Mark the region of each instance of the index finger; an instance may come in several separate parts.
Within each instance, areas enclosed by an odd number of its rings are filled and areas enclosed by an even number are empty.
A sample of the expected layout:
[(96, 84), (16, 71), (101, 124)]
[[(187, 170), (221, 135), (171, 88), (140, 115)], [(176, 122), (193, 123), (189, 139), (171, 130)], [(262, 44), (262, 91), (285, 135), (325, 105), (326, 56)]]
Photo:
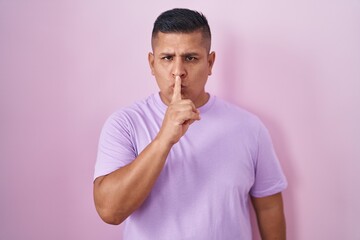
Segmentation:
[(181, 80), (180, 76), (176, 76), (175, 79), (174, 89), (173, 92), (172, 101), (171, 101), (172, 103), (176, 101), (178, 101), (182, 99), (181, 96)]

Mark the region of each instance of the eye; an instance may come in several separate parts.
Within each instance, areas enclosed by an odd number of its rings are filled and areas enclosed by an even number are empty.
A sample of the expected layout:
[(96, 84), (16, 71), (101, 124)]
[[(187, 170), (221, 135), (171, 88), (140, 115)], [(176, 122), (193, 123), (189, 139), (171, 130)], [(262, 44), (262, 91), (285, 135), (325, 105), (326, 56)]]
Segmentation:
[(171, 56), (165, 56), (160, 59), (167, 61), (170, 61), (174, 58)]
[(197, 58), (193, 56), (186, 56), (185, 59), (187, 61), (193, 61), (197, 60)]

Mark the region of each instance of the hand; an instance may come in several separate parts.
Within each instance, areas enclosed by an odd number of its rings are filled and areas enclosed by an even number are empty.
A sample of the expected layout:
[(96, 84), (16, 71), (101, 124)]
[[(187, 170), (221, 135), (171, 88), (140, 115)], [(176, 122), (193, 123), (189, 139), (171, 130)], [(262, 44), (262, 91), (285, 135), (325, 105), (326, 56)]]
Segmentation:
[(178, 142), (181, 137), (185, 134), (191, 124), (195, 121), (200, 119), (200, 112), (196, 108), (194, 104), (191, 100), (187, 99), (182, 99), (181, 94), (181, 78), (176, 75), (175, 80), (174, 89), (172, 99), (165, 114), (165, 116), (159, 133), (158, 138), (162, 139), (167, 143), (172, 145)]

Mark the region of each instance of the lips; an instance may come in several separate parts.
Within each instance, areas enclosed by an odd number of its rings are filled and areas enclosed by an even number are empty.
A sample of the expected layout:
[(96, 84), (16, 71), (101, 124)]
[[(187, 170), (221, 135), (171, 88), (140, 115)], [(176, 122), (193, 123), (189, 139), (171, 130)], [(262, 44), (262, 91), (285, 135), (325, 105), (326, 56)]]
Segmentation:
[[(181, 84), (181, 89), (185, 89), (187, 87), (182, 85)], [(171, 88), (174, 89), (174, 85), (172, 85)]]

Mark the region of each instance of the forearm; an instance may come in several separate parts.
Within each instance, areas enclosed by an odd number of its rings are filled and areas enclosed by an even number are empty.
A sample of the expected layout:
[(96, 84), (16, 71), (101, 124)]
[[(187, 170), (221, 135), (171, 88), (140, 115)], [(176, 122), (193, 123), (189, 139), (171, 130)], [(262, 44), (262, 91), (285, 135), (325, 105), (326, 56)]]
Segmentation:
[(286, 223), (283, 208), (283, 204), (281, 195), (280, 193), (269, 197), (265, 198), (267, 200), (261, 199), (253, 199), (254, 208), (257, 216), (257, 220), (262, 240), (286, 240)]
[(259, 218), (258, 221), (259, 228), (262, 238), (262, 240), (285, 240), (286, 238), (286, 232), (285, 219), (283, 215), (284, 214), (281, 214), (279, 210), (271, 209), (268, 210), (263, 212)]
[(165, 163), (168, 154), (171, 148), (170, 144), (166, 144), (158, 139), (156, 139), (148, 145), (133, 162), (103, 177), (96, 179), (94, 185), (94, 197), (96, 209), (103, 220), (108, 223), (113, 224), (119, 224), (123, 221), (142, 204), (149, 194)]

